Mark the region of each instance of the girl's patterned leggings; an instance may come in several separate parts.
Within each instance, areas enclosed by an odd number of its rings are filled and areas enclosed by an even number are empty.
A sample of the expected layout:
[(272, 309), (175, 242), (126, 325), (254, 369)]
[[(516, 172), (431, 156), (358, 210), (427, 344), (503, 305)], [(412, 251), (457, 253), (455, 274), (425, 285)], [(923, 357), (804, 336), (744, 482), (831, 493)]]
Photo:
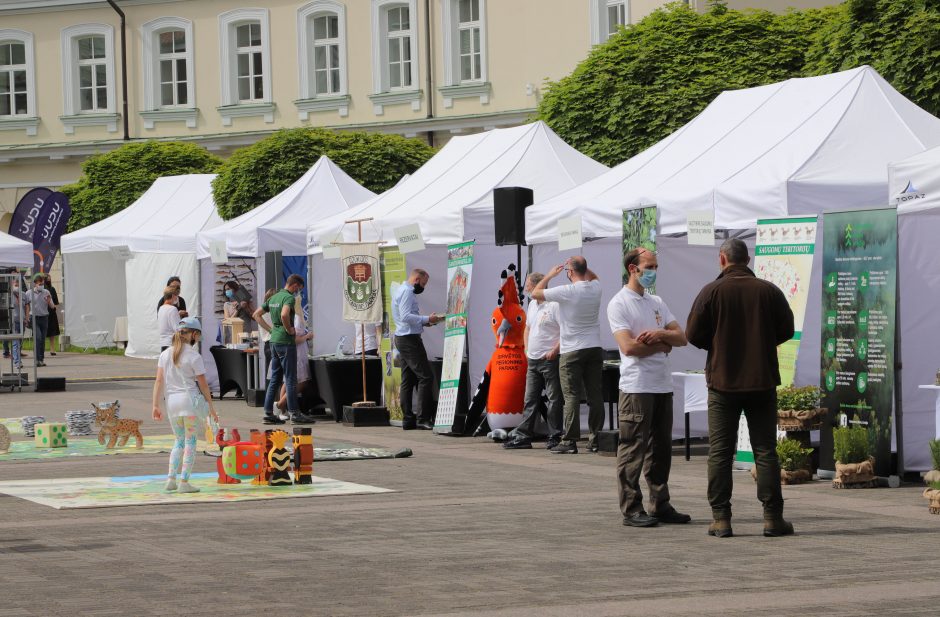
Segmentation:
[(195, 416), (185, 416), (170, 417), (170, 421), (175, 437), (175, 441), (170, 457), (168, 478), (176, 478), (178, 472), (184, 482), (189, 480), (195, 456), (197, 439), (196, 434), (197, 420)]

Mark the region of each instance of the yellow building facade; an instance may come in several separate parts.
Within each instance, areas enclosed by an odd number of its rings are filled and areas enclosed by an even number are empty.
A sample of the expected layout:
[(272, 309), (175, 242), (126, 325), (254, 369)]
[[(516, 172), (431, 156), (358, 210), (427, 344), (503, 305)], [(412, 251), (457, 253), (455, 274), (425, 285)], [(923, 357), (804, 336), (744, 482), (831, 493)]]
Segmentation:
[[(282, 127), (312, 126), (370, 130), (422, 137), (438, 147), (452, 135), (523, 123), (534, 113), (546, 80), (560, 79), (621, 24), (634, 23), (665, 2), (650, 0), (129, 0), (114, 1), (124, 18), (107, 2), (82, 0), (0, 0), (0, 212), (11, 213), (21, 195), (34, 186), (56, 187), (76, 180), (86, 156), (118, 147), (128, 139), (189, 139), (223, 156)], [(729, 1), (732, 9), (754, 5), (775, 10), (833, 4), (822, 0)], [(705, 2), (690, 1), (695, 10), (706, 10)]]

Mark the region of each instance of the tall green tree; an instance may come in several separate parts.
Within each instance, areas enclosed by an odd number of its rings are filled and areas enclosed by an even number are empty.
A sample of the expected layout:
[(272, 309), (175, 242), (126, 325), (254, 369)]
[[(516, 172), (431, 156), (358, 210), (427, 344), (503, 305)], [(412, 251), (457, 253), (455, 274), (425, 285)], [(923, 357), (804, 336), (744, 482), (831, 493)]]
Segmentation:
[(870, 65), (904, 95), (934, 115), (940, 114), (940, 73), (937, 69), (940, 58), (940, 0), (847, 0), (835, 14), (835, 18), (823, 25), (807, 52), (806, 75), (819, 75), (852, 68), (866, 64)]
[(434, 154), (435, 150), (419, 140), (390, 135), (356, 132), (340, 133), (318, 128), (298, 128), (280, 130), (250, 146), (238, 150), (225, 162), (213, 184), (214, 199), (222, 219), (230, 219), (254, 208), (287, 188), (299, 178), (323, 155), (327, 155), (356, 181), (375, 192), (383, 192), (399, 181), (402, 176), (416, 170)]
[(608, 165), (615, 165), (648, 148), (692, 119), (723, 90), (754, 87), (802, 75), (805, 51), (814, 32), (834, 15), (835, 8), (776, 14), (765, 11), (731, 11), (719, 2), (703, 15), (679, 3), (657, 10), (636, 24), (626, 27), (594, 50), (571, 74), (549, 85), (537, 114), (575, 148)]
[(82, 164), (82, 175), (76, 183), (62, 187), (61, 191), (69, 197), (72, 213), (68, 227), (69, 231), (74, 231), (108, 217), (130, 205), (148, 189), (157, 178), (164, 176), (215, 172), (223, 161), (199, 146), (191, 143), (149, 141), (126, 144), (110, 152), (93, 155)]

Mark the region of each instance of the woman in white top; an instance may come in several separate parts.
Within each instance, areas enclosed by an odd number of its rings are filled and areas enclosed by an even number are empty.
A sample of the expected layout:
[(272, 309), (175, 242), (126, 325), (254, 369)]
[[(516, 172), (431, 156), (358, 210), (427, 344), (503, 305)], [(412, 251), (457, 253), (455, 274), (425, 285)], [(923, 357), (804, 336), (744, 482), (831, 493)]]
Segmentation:
[(175, 288), (167, 287), (164, 292), (164, 303), (160, 308), (157, 316), (159, 339), (161, 348), (161, 352), (167, 349), (171, 345), (177, 326), (181, 319), (179, 311), (175, 303), (178, 296)]
[[(182, 493), (199, 492), (198, 488), (192, 486), (189, 481), (196, 450), (196, 431), (206, 411), (217, 424), (220, 420), (214, 408), (206, 379), (203, 359), (194, 346), (201, 336), (201, 324), (197, 318), (188, 317), (179, 321), (172, 339), (172, 346), (164, 350), (159, 357), (156, 378), (153, 391), (153, 405), (152, 416), (155, 421), (160, 421), (164, 414), (160, 406), (165, 403), (166, 416), (170, 423), (176, 439), (171, 453), (166, 490), (170, 491), (177, 490)], [(182, 477), (177, 486), (177, 473)]]

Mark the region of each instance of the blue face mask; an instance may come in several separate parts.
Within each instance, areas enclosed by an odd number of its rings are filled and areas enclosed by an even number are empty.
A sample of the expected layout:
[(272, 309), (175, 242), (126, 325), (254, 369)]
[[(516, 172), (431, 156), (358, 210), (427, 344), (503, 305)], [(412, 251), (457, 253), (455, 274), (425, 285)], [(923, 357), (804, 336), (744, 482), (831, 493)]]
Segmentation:
[(226, 291), (225, 289), (225, 296), (230, 300), (234, 297), (234, 293), (231, 289), (227, 289)]
[(655, 285), (657, 273), (655, 270), (645, 270), (640, 273), (638, 279), (639, 283), (644, 289), (649, 288)]

